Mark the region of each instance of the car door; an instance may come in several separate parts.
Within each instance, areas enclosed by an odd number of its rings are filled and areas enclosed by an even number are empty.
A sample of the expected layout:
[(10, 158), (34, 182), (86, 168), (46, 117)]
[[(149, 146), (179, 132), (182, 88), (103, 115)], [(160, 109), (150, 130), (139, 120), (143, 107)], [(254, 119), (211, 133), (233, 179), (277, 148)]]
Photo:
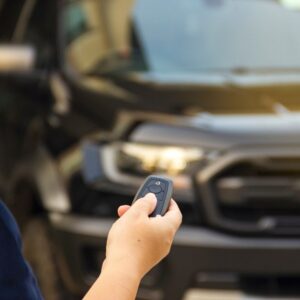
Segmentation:
[(7, 186), (10, 176), (14, 171), (15, 167), (30, 150), (32, 143), (28, 143), (33, 125), (39, 123), (37, 120), (45, 117), (45, 113), (49, 107), (51, 100), (47, 80), (55, 59), (53, 48), (53, 41), (54, 37), (52, 28), (48, 21), (51, 16), (50, 5), (51, 1), (25, 0), (0, 0), (0, 186)]

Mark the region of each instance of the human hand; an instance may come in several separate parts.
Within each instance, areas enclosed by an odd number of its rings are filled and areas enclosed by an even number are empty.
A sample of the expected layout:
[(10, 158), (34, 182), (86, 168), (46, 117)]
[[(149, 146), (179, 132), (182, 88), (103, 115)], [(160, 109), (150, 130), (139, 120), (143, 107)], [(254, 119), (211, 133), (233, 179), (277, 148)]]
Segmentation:
[(136, 272), (135, 274), (141, 278), (169, 253), (175, 234), (181, 224), (182, 216), (180, 211), (175, 201), (171, 199), (170, 207), (164, 216), (148, 217), (155, 209), (157, 200), (154, 194), (147, 194), (145, 197), (138, 200), (131, 206), (120, 206), (118, 210), (119, 219), (114, 224), (109, 232), (107, 244), (105, 267), (112, 264), (130, 272)]

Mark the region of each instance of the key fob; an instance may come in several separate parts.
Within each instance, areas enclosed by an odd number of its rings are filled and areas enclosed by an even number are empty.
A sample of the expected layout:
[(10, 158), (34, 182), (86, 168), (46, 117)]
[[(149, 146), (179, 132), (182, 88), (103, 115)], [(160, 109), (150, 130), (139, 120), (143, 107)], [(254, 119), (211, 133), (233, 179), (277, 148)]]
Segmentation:
[(146, 178), (146, 179), (139, 189), (133, 201), (133, 203), (138, 199), (139, 199), (145, 196), (146, 194), (151, 193), (155, 194), (157, 199), (157, 205), (155, 209), (151, 215), (149, 216), (153, 217), (159, 215), (164, 215), (168, 209), (172, 197), (173, 189), (173, 184), (171, 180), (165, 177), (161, 176), (158, 176), (152, 175)]

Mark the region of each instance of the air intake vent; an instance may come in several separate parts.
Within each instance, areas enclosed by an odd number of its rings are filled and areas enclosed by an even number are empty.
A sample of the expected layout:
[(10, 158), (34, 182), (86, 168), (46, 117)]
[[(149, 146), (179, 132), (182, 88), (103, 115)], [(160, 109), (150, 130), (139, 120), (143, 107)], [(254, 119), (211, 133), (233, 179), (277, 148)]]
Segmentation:
[[(208, 218), (208, 222), (213, 226), (243, 234), (247, 233), (252, 234), (277, 235), (300, 235), (300, 151), (298, 156), (291, 156), (291, 152), (286, 156), (277, 156), (270, 154), (265, 150), (254, 155), (255, 151), (260, 152), (257, 149), (253, 152), (246, 150), (245, 153), (238, 153), (237, 157), (232, 153), (222, 161), (215, 164), (205, 176), (208, 177), (204, 180), (199, 175), (199, 180), (204, 200), (204, 204)], [(276, 152), (280, 152), (277, 148)]]

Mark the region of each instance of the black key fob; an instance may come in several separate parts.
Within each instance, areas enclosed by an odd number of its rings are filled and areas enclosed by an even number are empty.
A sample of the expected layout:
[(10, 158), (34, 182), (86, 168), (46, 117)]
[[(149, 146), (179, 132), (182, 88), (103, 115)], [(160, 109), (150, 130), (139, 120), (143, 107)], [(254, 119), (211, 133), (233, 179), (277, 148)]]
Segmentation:
[(155, 209), (151, 215), (149, 216), (153, 217), (158, 215), (162, 215), (163, 216), (165, 214), (169, 207), (172, 196), (173, 190), (173, 184), (171, 180), (165, 177), (152, 175), (148, 177), (147, 177), (143, 184), (142, 185), (139, 189), (133, 201), (133, 203), (138, 199), (139, 199), (145, 196), (146, 194), (151, 193), (155, 194), (157, 199), (157, 205)]

